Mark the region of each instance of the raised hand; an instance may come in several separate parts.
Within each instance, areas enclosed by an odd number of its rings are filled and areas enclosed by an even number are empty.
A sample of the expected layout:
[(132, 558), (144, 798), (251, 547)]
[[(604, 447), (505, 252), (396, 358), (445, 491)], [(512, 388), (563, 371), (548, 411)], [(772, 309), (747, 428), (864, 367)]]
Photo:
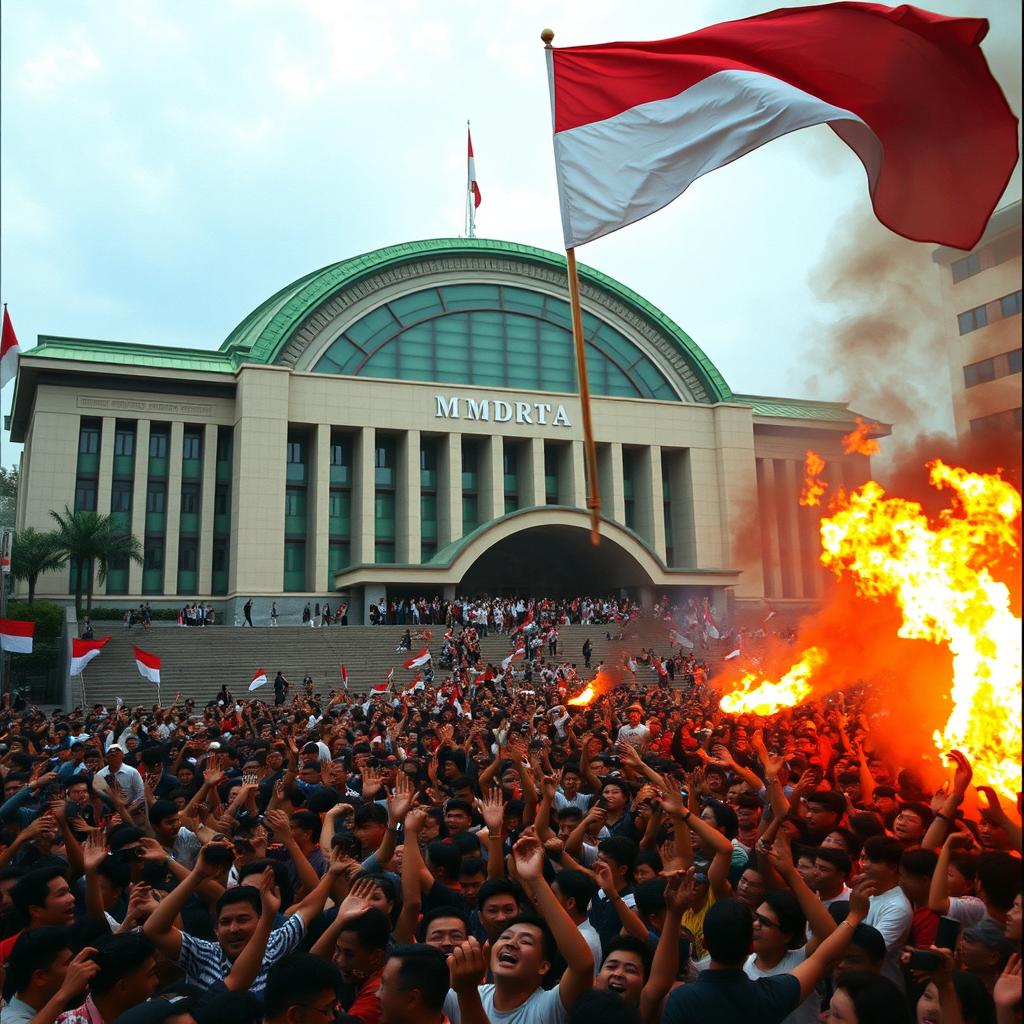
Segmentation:
[(525, 882), (536, 881), (543, 877), (544, 849), (531, 826), (523, 832), (521, 837), (512, 848), (512, 854), (518, 877)]
[(258, 887), (259, 888), (263, 912), (272, 917), (278, 913), (281, 907), (282, 899), (277, 887), (275, 874), (273, 869), (268, 867), (261, 874)]
[(1014, 953), (1010, 957), (1003, 971), (995, 983), (993, 994), (994, 1001), (997, 1008), (1012, 1011), (1020, 1008), (1022, 1001), (1022, 975), (1021, 968), (1022, 962), (1019, 954)]
[(69, 999), (84, 994), (91, 980), (100, 971), (100, 965), (94, 958), (97, 952), (96, 948), (87, 946), (82, 949), (69, 963), (60, 989)]
[(955, 764), (953, 783), (953, 791), (962, 801), (971, 783), (973, 776), (973, 768), (967, 756), (959, 750), (951, 750), (948, 755), (949, 760)]
[(876, 884), (870, 879), (862, 878), (851, 893), (850, 900), (849, 915), (858, 915), (858, 921), (862, 921), (866, 917), (870, 907), (870, 898), (875, 894)]
[(976, 790), (984, 799), (985, 805), (979, 808), (981, 816), (992, 825), (999, 825), (1004, 823), (1008, 820), (1004, 809), (994, 788), (987, 786), (977, 786)]
[(292, 832), (290, 822), (286, 812), (279, 809), (275, 809), (267, 812), (265, 816), (266, 823), (270, 826), (274, 834), (282, 843), (286, 843), (292, 836)]
[(83, 863), (86, 873), (97, 870), (100, 864), (104, 862), (108, 854), (108, 851), (105, 840), (101, 832), (97, 831), (90, 834), (86, 841), (82, 845), (82, 851)]
[(423, 826), (427, 818), (427, 813), (425, 809), (421, 808), (413, 808), (406, 816), (404, 824), (404, 831), (407, 837), (415, 838), (419, 833)]
[(361, 915), (373, 907), (373, 898), (376, 886), (374, 882), (366, 878), (357, 881), (351, 888), (348, 894), (339, 906), (338, 915), (350, 920)]
[(377, 769), (367, 767), (362, 770), (362, 796), (366, 799), (370, 799), (382, 789), (383, 785), (380, 773)]
[(157, 907), (159, 902), (155, 897), (151, 886), (143, 883), (135, 883), (130, 888), (127, 912), (127, 917), (136, 923), (144, 923)]
[(501, 836), (504, 820), (504, 802), (502, 790), (496, 787), (484, 794), (481, 804), (481, 810), (489, 835)]
[(387, 801), (389, 815), (394, 822), (400, 822), (404, 820), (412, 807), (415, 795), (415, 789), (409, 776), (403, 771), (399, 771), (396, 776), (394, 794)]
[(450, 987), (457, 992), (474, 991), (483, 980), (487, 965), (486, 944), (483, 948), (475, 938), (471, 937), (455, 947), (447, 959), (450, 976)]
[(779, 829), (774, 842), (766, 854), (769, 860), (778, 873), (784, 877), (795, 868), (789, 834), (783, 829)]
[(682, 914), (688, 906), (692, 906), (696, 893), (695, 868), (691, 867), (686, 870), (663, 871), (662, 875), (666, 880), (664, 895), (667, 910)]

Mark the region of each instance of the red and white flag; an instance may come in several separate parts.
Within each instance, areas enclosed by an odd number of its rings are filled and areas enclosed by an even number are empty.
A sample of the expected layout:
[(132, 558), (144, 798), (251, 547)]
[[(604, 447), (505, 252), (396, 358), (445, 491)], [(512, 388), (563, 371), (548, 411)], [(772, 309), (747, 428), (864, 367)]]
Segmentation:
[(979, 47), (989, 28), (986, 19), (947, 17), (907, 5), (847, 2), (778, 10), (659, 41), (621, 42), (546, 50), (553, 110), (556, 169), (566, 249), (594, 240), (656, 212), (682, 194), (694, 180), (791, 131), (826, 123), (864, 164), (876, 217), (893, 231), (910, 239), (970, 250), (978, 241), (1017, 161), (1017, 122)]
[(525, 655), (525, 649), (524, 645), (520, 644), (502, 661), (502, 666), (503, 670), (507, 670), (513, 663), (523, 659)]
[(448, 703), (456, 712), (459, 718), (464, 716), (465, 712), (461, 704), (462, 696), (457, 682), (453, 687)]
[(0, 650), (10, 653), (28, 654), (32, 653), (35, 622), (0, 618)]
[(2, 334), (0, 334), (0, 390), (16, 377), (20, 355), (20, 348), (5, 304), (3, 313)]
[(139, 672), (142, 677), (155, 684), (160, 685), (160, 675), (161, 659), (156, 655), (146, 652), (137, 646), (133, 647), (136, 664)]
[(407, 693), (418, 692), (425, 689), (425, 685), (422, 674), (417, 674), (411, 682), (404, 692)]
[(341, 678), (343, 687), (347, 692), (348, 686), (348, 676), (347, 669), (344, 663), (341, 663)]
[(385, 682), (373, 685), (369, 692), (374, 695), (380, 695), (385, 694), (390, 691), (392, 684), (394, 672), (394, 668), (392, 668), (387, 675)]
[(96, 640), (72, 639), (72, 647), (69, 674), (73, 676), (80, 675), (86, 666), (101, 653), (104, 646), (110, 641), (111, 637), (107, 636)]
[(475, 160), (470, 129), (467, 126), (468, 154), (468, 192), (472, 194), (474, 210), (481, 206), (482, 196), (477, 180), (475, 166)]
[(406, 669), (416, 668), (424, 665), (431, 660), (431, 655), (428, 647), (424, 647), (419, 653), (405, 662), (403, 666)]
[(259, 667), (256, 671), (249, 685), (248, 690), (251, 692), (263, 686), (268, 682), (268, 678), (263, 668)]

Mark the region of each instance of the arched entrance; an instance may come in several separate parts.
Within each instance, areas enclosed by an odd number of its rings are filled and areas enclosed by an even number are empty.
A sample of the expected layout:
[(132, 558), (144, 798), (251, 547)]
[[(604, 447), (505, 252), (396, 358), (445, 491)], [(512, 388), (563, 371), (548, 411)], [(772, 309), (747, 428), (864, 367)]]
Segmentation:
[(654, 581), (637, 559), (611, 538), (603, 536), (599, 546), (592, 545), (588, 527), (571, 524), (546, 524), (526, 528), (505, 537), (487, 548), (471, 565), (458, 584), (458, 592), (465, 594), (541, 594), (553, 596), (573, 596), (585, 593), (598, 594), (650, 587)]

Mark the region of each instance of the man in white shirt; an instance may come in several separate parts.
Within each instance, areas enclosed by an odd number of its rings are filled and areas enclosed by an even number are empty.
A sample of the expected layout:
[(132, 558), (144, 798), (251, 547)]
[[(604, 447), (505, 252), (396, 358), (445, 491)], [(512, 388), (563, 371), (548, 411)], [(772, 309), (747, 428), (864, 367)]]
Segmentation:
[(598, 887), (591, 877), (583, 871), (564, 869), (557, 872), (551, 886), (554, 894), (586, 940), (595, 961), (595, 975), (599, 971), (602, 958), (602, 949), (600, 937), (588, 918), (589, 907), (591, 902), (597, 894)]
[(626, 709), (627, 719), (627, 724), (621, 727), (617, 736), (617, 743), (627, 743), (640, 750), (644, 749), (650, 741), (651, 733), (648, 727), (641, 722), (644, 712), (643, 706), (637, 704), (632, 704)]
[(880, 972), (904, 990), (904, 978), (900, 963), (900, 955), (909, 937), (914, 909), (900, 886), (899, 867), (903, 849), (897, 841), (885, 836), (875, 836), (865, 841), (862, 857), (863, 876), (872, 882), (875, 894), (870, 897), (870, 908), (864, 922), (877, 930), (886, 942), (886, 956)]
[(134, 803), (145, 800), (145, 791), (144, 784), (141, 774), (134, 768), (124, 763), (125, 753), (124, 749), (120, 744), (116, 743), (109, 746), (106, 752), (107, 767), (99, 772), (97, 777), (109, 784), (112, 779), (123, 794), (126, 805), (130, 806)]

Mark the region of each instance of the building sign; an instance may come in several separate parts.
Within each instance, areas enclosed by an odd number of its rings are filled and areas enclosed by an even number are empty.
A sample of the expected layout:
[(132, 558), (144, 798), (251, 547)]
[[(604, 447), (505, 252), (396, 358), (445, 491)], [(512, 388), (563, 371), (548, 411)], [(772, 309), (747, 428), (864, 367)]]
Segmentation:
[(501, 423), (513, 422), (520, 424), (555, 426), (570, 428), (571, 424), (564, 405), (544, 402), (508, 401), (500, 399), (476, 399), (453, 396), (435, 395), (435, 418), (456, 419)]

